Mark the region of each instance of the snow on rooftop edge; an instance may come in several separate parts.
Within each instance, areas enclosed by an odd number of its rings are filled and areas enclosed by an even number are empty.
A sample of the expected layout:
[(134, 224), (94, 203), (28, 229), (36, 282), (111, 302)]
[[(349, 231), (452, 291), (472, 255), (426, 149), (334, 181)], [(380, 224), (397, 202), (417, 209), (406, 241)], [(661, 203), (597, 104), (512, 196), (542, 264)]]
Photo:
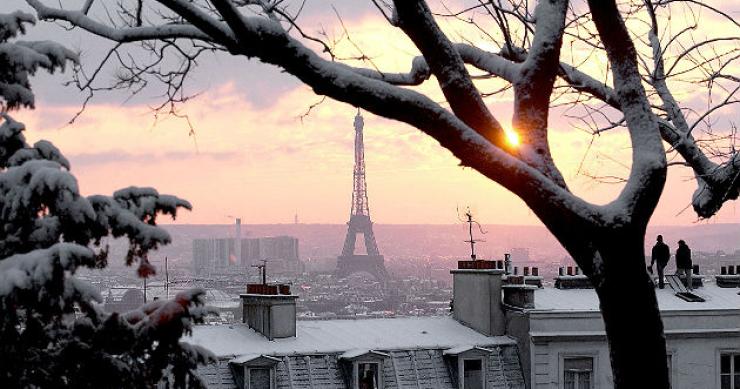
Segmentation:
[(486, 346), (515, 344), (514, 340), (507, 336), (486, 336), (459, 323), (449, 316), (437, 317), (384, 318), (377, 319), (297, 321), (297, 336), (293, 338), (276, 339), (271, 341), (243, 324), (208, 326), (194, 326), (192, 335), (182, 338), (185, 342), (205, 347), (218, 356), (234, 356), (247, 354), (272, 355), (339, 353), (360, 349), (373, 350), (392, 350), (428, 348), (445, 349), (466, 345)]
[[(704, 298), (706, 302), (687, 302), (674, 295), (675, 291), (668, 285), (663, 289), (655, 289), (660, 311), (731, 310), (740, 309), (740, 297), (737, 288), (722, 288), (710, 283), (705, 283), (705, 287), (695, 288), (694, 293)], [(594, 289), (560, 289), (548, 287), (535, 290), (535, 310), (560, 312), (571, 311), (599, 311), (599, 301)], [(625, 284), (625, 288), (630, 287)]]

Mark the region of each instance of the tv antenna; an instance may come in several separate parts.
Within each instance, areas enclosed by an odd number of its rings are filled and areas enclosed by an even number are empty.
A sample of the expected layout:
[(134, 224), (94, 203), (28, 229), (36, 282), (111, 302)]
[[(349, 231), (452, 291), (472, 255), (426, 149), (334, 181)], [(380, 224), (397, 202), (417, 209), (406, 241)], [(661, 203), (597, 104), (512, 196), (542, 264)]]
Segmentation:
[(481, 234), (486, 234), (487, 232), (483, 230), (479, 222), (475, 221), (473, 218), (472, 211), (468, 205), (464, 214), (465, 219), (459, 218), (459, 208), (458, 211), (458, 219), (463, 222), (468, 223), (469, 240), (465, 240), (464, 242), (469, 243), (471, 251), (471, 259), (476, 260), (475, 248), (475, 244), (479, 242), (485, 242), (485, 240), (479, 239), (474, 239), (473, 232), (473, 225), (476, 225)]
[(267, 260), (261, 260), (262, 264), (260, 265), (252, 265), (252, 267), (254, 267), (258, 269), (260, 273), (262, 281), (262, 284), (265, 285), (267, 284), (266, 280)]

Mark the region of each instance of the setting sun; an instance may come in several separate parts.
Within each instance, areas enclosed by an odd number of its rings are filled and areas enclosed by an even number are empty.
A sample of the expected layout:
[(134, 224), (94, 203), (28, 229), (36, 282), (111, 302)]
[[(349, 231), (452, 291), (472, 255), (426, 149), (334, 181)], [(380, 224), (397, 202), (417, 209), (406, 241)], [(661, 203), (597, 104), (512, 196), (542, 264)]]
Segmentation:
[(505, 130), (506, 139), (508, 144), (513, 147), (518, 147), (520, 143), (519, 135), (514, 131), (514, 130), (509, 129)]

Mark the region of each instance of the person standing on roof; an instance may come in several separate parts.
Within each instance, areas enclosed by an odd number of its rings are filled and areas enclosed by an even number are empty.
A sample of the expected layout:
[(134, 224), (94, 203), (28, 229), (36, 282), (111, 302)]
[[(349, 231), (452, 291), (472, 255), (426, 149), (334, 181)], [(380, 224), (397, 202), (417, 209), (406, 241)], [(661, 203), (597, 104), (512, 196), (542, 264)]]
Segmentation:
[(688, 290), (693, 290), (692, 277), (692, 269), (693, 265), (691, 257), (691, 250), (684, 240), (678, 240), (678, 246), (675, 257), (676, 257), (676, 263), (677, 269), (676, 274), (680, 275), (683, 274), (686, 276), (687, 286)]
[(668, 245), (664, 243), (662, 235), (658, 235), (656, 239), (656, 243), (652, 249), (652, 257), (650, 266), (648, 268), (652, 274), (653, 265), (657, 262), (657, 267), (659, 284), (659, 288), (662, 289), (664, 288), (664, 270), (667, 265), (670, 258), (670, 251)]

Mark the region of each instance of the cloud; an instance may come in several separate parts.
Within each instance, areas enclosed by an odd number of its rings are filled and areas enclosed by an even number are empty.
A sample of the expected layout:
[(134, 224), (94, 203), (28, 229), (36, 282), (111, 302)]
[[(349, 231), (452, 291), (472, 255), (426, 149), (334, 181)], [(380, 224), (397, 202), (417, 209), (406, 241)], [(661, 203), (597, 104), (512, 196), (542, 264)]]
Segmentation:
[(101, 167), (101, 165), (116, 164), (140, 164), (163, 163), (186, 160), (202, 160), (206, 159), (218, 161), (234, 161), (242, 156), (236, 152), (206, 152), (190, 151), (192, 152), (181, 151), (165, 152), (157, 154), (149, 153), (133, 153), (122, 150), (110, 150), (104, 152), (78, 153), (66, 154), (66, 157), (71, 161), (73, 169), (80, 167)]

